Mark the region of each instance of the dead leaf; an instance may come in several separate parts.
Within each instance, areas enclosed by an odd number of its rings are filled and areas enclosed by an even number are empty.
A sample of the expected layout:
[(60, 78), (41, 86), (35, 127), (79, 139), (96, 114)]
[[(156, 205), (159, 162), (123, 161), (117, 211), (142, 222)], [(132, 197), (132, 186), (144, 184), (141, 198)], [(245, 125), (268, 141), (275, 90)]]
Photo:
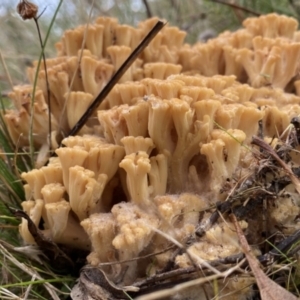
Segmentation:
[(237, 220), (235, 215), (232, 215), (232, 220), (235, 226), (239, 239), (242, 249), (246, 257), (250, 267), (254, 275), (260, 292), (261, 298), (263, 300), (297, 300), (298, 298), (288, 291), (276, 283), (267, 276), (262, 270), (257, 259), (254, 255), (245, 237)]
[(77, 283), (73, 288), (71, 292), (71, 296), (73, 300), (115, 300), (128, 299), (125, 293), (126, 291), (136, 292), (140, 289), (136, 287), (120, 287), (113, 283), (107, 276), (104, 271), (99, 268), (95, 268), (88, 266), (83, 268), (80, 274), (80, 277)]
[(28, 229), (35, 241), (38, 246), (43, 253), (49, 260), (51, 264), (54, 268), (58, 268), (61, 270), (73, 268), (75, 267), (73, 260), (56, 244), (52, 241), (44, 236), (42, 232), (36, 226), (30, 218), (24, 211), (18, 210), (12, 210), (13, 214), (17, 217), (21, 217), (27, 220), (28, 224)]

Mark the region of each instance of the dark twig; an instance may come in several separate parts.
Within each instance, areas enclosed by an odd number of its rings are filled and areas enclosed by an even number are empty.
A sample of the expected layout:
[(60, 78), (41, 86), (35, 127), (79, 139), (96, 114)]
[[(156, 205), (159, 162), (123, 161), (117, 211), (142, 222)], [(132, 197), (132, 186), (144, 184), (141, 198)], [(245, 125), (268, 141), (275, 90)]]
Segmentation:
[(90, 117), (100, 104), (107, 96), (112, 89), (119, 80), (131, 65), (135, 61), (138, 56), (152, 40), (157, 34), (165, 25), (162, 21), (158, 21), (154, 27), (137, 47), (130, 55), (114, 75), (103, 89), (92, 103), (84, 114), (67, 135), (66, 137), (76, 135), (83, 126), (84, 126), (88, 119)]
[(149, 4), (147, 0), (143, 0), (144, 5), (146, 9), (148, 19), (149, 17), (150, 19), (153, 15), (150, 8)]
[[(198, 267), (193, 266), (185, 268), (181, 268), (162, 273), (156, 274), (133, 284), (133, 286), (138, 287), (142, 289), (147, 288), (153, 284), (158, 285), (158, 281), (161, 285), (164, 281), (169, 280), (173, 282), (174, 278), (180, 279), (177, 277), (186, 277), (186, 275), (191, 274), (197, 274)], [(216, 260), (208, 261), (209, 265), (217, 267), (218, 266), (224, 266), (225, 269), (225, 265), (235, 264), (243, 260), (245, 256), (244, 255), (243, 253), (239, 253), (227, 257), (218, 259)], [(201, 265), (200, 268), (204, 270), (208, 268), (204, 265)]]
[(255, 11), (239, 5), (225, 1), (221, 0), (211, 0), (211, 1), (221, 4), (229, 6), (235, 9), (238, 9), (248, 13), (252, 14), (256, 16), (260, 16), (261, 14)]

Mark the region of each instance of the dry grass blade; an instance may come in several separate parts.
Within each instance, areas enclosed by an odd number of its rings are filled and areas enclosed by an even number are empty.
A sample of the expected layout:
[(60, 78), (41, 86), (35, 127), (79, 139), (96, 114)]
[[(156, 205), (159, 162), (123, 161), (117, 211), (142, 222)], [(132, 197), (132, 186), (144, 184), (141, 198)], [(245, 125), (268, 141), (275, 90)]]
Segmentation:
[(281, 299), (290, 300), (294, 300), (299, 299), (269, 278), (262, 270), (259, 265), (258, 261), (252, 252), (250, 247), (247, 241), (235, 216), (236, 215), (232, 215), (232, 220), (235, 226), (241, 245), (243, 251), (248, 261), (250, 267), (256, 279), (257, 284), (259, 288), (261, 297), (262, 300), (283, 300)]
[[(30, 291), (32, 288), (32, 283), (31, 286), (30, 284), (26, 290), (24, 297), (24, 300), (28, 299)], [(33, 275), (31, 281), (35, 281), (36, 277), (36, 275)]]
[[(23, 263), (17, 260), (12, 254), (7, 251), (5, 247), (0, 244), (0, 250), (5, 257), (17, 267), (26, 273), (38, 279), (43, 280), (43, 278), (33, 269), (31, 269)], [(56, 292), (57, 290), (54, 286), (47, 282), (46, 283), (45, 281), (44, 286), (48, 292), (54, 300), (58, 300), (60, 299), (57, 294)]]

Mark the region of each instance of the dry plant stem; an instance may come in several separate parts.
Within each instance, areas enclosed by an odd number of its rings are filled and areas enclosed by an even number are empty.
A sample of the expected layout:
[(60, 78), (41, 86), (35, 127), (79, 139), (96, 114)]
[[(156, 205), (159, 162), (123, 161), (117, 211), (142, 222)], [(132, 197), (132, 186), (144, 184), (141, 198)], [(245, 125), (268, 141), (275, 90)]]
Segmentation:
[(217, 274), (212, 275), (201, 278), (199, 278), (182, 283), (174, 286), (174, 287), (155, 292), (152, 293), (147, 295), (141, 296), (136, 298), (136, 300), (151, 300), (160, 299), (165, 297), (169, 297), (181, 291), (194, 286), (198, 286), (207, 282), (211, 282), (219, 278), (225, 278), (229, 276), (231, 274), (236, 271), (244, 264), (245, 260), (244, 258), (242, 261), (233, 267), (224, 272)]
[(6, 242), (2, 240), (0, 240), (0, 242), (5, 248), (11, 252), (13, 252), (21, 254), (27, 256), (30, 260), (38, 262), (40, 264), (42, 264), (40, 257), (42, 257), (43, 253), (37, 248), (32, 248), (35, 246), (33, 246), (13, 247), (13, 246)]
[(23, 300), (23, 299), (14, 294), (8, 290), (4, 288), (0, 287), (0, 297), (2, 296), (1, 300), (2, 299), (7, 299), (11, 300), (9, 299), (19, 300)]
[[(174, 270), (169, 271), (164, 273), (157, 274), (135, 283), (134, 286), (141, 288), (148, 287), (148, 286), (157, 282), (161, 282), (168, 279), (175, 278), (180, 276), (184, 276), (188, 274), (196, 273), (198, 270), (198, 266), (197, 268), (193, 267), (189, 267), (187, 268), (182, 268)], [(235, 264), (239, 262), (245, 258), (244, 253), (239, 253), (241, 254), (238, 254), (212, 261), (208, 262), (212, 266), (219, 266), (231, 264)], [(204, 265), (200, 265), (199, 267), (204, 270), (204, 269), (208, 269)]]
[(231, 218), (237, 232), (242, 249), (245, 255), (251, 269), (255, 277), (258, 286), (260, 291), (261, 299), (264, 300), (283, 300), (281, 299), (290, 300), (294, 300), (298, 299), (298, 298), (270, 279), (262, 270), (257, 259), (254, 255), (238, 222), (236, 216), (232, 213)]
[(5, 72), (5, 74), (9, 83), (11, 89), (13, 90), (13, 83), (11, 78), (6, 64), (3, 56), (1, 51), (0, 50), (0, 55), (1, 63)]
[(136, 59), (138, 56), (147, 46), (162, 28), (164, 27), (165, 23), (161, 21), (158, 21), (151, 31), (147, 35), (121, 66), (118, 70), (99, 94), (86, 111), (80, 119), (71, 130), (66, 137), (76, 135), (79, 131), (85, 124), (89, 118), (97, 108), (102, 101), (104, 100), (115, 85), (128, 69)]
[(298, 193), (300, 194), (300, 183), (298, 179), (294, 174), (290, 167), (279, 157), (272, 147), (263, 140), (255, 136), (253, 136), (252, 143), (253, 144), (257, 146), (264, 151), (274, 158), (285, 171), (286, 171), (294, 185)]
[(36, 25), (40, 43), (42, 52), (43, 63), (44, 65), (45, 75), (47, 94), (48, 113), (48, 130), (49, 132), (48, 137), (49, 149), (51, 152), (52, 148), (51, 135), (52, 130), (51, 125), (51, 110), (50, 91), (48, 77), (46, 60), (45, 55), (44, 49), (44, 45), (42, 39), (40, 29), (38, 22), (38, 18), (33, 18), (34, 21)]
[[(26, 290), (24, 297), (24, 300), (28, 299), (29, 295), (30, 292), (32, 288), (32, 283), (31, 286), (30, 284)], [(32, 282), (35, 281), (36, 277), (36, 275), (33, 275), (31, 279)]]
[(238, 9), (248, 13), (252, 14), (256, 16), (260, 16), (261, 14), (255, 11), (242, 6), (238, 5), (234, 3), (221, 0), (211, 0), (214, 2), (229, 6), (235, 9)]

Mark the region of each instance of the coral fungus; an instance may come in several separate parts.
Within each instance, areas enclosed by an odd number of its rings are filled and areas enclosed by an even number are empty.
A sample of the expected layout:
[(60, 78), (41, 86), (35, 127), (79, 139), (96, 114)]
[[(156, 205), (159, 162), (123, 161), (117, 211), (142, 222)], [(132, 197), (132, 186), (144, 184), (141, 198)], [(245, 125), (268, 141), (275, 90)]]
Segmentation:
[[(190, 45), (183, 45), (185, 33), (174, 27), (165, 26), (124, 75), (77, 136), (65, 138), (61, 143), (65, 146), (56, 149), (57, 157), (51, 158), (47, 166), (22, 174), (25, 183), (26, 199), (21, 206), (40, 230), (54, 242), (91, 251), (86, 260), (95, 267), (107, 263), (103, 269), (112, 282), (121, 286), (134, 284), (137, 279), (162, 272), (197, 266), (194, 256), (208, 262), (236, 255), (241, 252), (233, 225), (228, 219), (228, 213), (234, 210), (250, 242), (254, 244), (256, 253), (261, 253), (263, 222), (260, 217), (263, 205), (269, 205), (267, 230), (263, 234), (270, 236), (279, 230), (282, 235), (291, 234), (300, 227), (296, 220), (299, 215), (299, 198), (281, 166), (256, 146), (251, 145), (252, 135), (259, 135), (269, 142), (273, 138), (272, 145), (276, 151), (284, 147), (283, 138), (289, 141), (290, 153), (296, 146), (290, 120), (300, 114), (299, 80), (298, 76), (300, 51), (300, 44), (296, 38), (297, 21), (288, 17), (273, 14), (245, 20), (243, 29), (233, 32), (225, 32), (207, 42)], [(152, 26), (157, 19), (146, 20), (136, 28), (119, 24), (116, 19), (100, 18), (86, 28), (82, 26), (66, 31), (57, 45), (58, 57), (47, 60), (52, 112), (48, 111), (46, 101), (45, 69), (39, 70), (36, 93), (32, 113), (29, 105), (32, 98), (32, 85), (17, 86), (9, 95), (15, 108), (5, 112), (4, 117), (13, 142), (23, 147), (28, 146), (29, 118), (33, 114), (33, 139), (37, 150), (47, 143), (47, 135), (62, 136), (72, 128), (89, 105)], [(241, 293), (241, 300), (251, 294), (252, 277), (248, 275), (235, 285), (229, 280), (218, 284), (224, 287), (223, 296), (229, 291)], [(35, 243), (24, 218), (20, 226), (20, 233), (25, 243)], [(294, 170), (299, 170), (299, 160), (293, 152), (288, 154)], [(45, 126), (48, 113), (52, 114), (52, 134)], [(36, 70), (36, 64), (26, 72), (31, 84)], [(178, 277), (167, 280), (167, 285), (175, 283)], [(212, 287), (206, 287), (208, 295), (213, 295)], [(264, 161), (266, 166), (259, 165), (259, 160)], [(288, 195), (293, 195), (297, 200), (291, 200)], [(176, 247), (170, 247), (176, 241)]]

